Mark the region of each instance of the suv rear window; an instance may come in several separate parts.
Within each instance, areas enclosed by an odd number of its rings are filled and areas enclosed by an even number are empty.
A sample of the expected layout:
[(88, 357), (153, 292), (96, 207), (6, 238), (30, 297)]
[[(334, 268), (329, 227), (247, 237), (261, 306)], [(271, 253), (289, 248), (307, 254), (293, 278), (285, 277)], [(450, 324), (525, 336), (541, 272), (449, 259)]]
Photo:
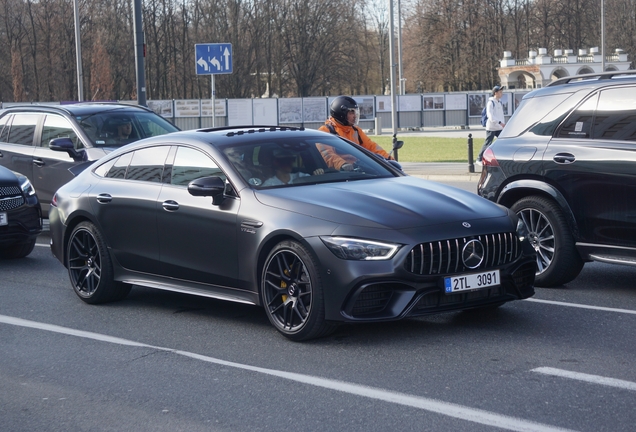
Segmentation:
[[(546, 117), (546, 114), (551, 113), (565, 101), (573, 95), (570, 93), (560, 93), (538, 97), (524, 98), (514, 114), (507, 123), (499, 137), (500, 138), (514, 137), (518, 136)], [(563, 112), (567, 113), (569, 108), (565, 110), (561, 109), (557, 110), (559, 114)], [(546, 133), (539, 133), (542, 135)]]

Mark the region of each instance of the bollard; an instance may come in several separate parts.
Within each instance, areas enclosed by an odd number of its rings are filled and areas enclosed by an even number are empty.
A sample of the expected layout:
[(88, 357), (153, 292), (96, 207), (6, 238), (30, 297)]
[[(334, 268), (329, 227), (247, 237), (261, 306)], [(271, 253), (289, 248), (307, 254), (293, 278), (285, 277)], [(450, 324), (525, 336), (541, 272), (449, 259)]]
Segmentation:
[(380, 135), (382, 135), (382, 124), (381, 117), (376, 117), (375, 120), (375, 134), (379, 136)]
[(468, 143), (467, 141), (468, 148), (468, 170), (471, 174), (475, 172), (473, 154), (473, 141), (472, 134), (468, 134)]

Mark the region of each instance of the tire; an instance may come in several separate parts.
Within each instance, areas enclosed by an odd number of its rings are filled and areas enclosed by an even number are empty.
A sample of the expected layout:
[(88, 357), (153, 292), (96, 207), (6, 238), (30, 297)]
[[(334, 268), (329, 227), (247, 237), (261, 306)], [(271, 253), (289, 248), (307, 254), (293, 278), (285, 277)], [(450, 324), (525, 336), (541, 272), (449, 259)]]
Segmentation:
[(529, 196), (517, 201), (511, 208), (524, 222), (528, 228), (530, 241), (537, 253), (537, 268), (534, 285), (544, 287), (558, 286), (568, 283), (577, 277), (583, 267), (584, 263), (576, 248), (574, 239), (569, 226), (559, 206), (552, 200), (538, 196)]
[(126, 297), (131, 289), (131, 285), (114, 281), (114, 274), (112, 262), (105, 243), (98, 229), (91, 222), (82, 222), (73, 229), (67, 245), (66, 263), (71, 283), (76, 294), (85, 302), (91, 304), (97, 304), (120, 300)]
[(33, 250), (36, 243), (36, 239), (33, 239), (26, 242), (21, 243), (17, 243), (4, 248), (0, 253), (0, 258), (9, 259), (16, 259), (23, 258), (29, 255)]
[(301, 341), (325, 336), (331, 333), (336, 329), (336, 325), (325, 321), (323, 291), (316, 263), (308, 251), (299, 243), (287, 240), (276, 245), (269, 254), (265, 262), (261, 279), (261, 293), (264, 307), (269, 320), (278, 331), (290, 340)]

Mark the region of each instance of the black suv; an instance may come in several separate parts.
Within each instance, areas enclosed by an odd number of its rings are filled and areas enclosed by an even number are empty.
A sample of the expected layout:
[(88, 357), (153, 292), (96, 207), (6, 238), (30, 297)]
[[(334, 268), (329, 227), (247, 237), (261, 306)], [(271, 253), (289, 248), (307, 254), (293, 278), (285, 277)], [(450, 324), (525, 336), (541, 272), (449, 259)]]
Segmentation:
[(74, 166), (95, 161), (115, 148), (143, 138), (165, 134), (180, 130), (171, 123), (149, 109), (140, 106), (112, 103), (77, 103), (65, 105), (24, 105), (10, 107), (0, 112), (0, 165), (27, 176), (38, 192), (44, 216), (48, 215), (49, 205), (55, 191), (73, 177), (69, 169)]
[(513, 209), (525, 222), (537, 254), (537, 269), (536, 286), (558, 286), (571, 281), (578, 275), (586, 261), (599, 261), (619, 264), (636, 265), (636, 71), (581, 75), (560, 79), (543, 88), (532, 91), (526, 95), (497, 140), (484, 154), (482, 174), (478, 186), (478, 194)]
[(34, 248), (37, 237), (42, 230), (41, 212), (38, 198), (30, 182), (25, 176), (11, 171), (0, 166), (0, 258), (10, 259), (15, 258), (22, 258), (30, 254)]

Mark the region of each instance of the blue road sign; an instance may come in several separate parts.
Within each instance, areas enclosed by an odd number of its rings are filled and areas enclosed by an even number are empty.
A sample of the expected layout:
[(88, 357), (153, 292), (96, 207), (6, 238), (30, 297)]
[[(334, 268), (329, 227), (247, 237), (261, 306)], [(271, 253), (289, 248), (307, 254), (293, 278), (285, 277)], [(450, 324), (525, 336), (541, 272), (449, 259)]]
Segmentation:
[(231, 43), (217, 43), (215, 44), (195, 44), (196, 75), (222, 74), (230, 74), (233, 72), (232, 59), (232, 47)]

